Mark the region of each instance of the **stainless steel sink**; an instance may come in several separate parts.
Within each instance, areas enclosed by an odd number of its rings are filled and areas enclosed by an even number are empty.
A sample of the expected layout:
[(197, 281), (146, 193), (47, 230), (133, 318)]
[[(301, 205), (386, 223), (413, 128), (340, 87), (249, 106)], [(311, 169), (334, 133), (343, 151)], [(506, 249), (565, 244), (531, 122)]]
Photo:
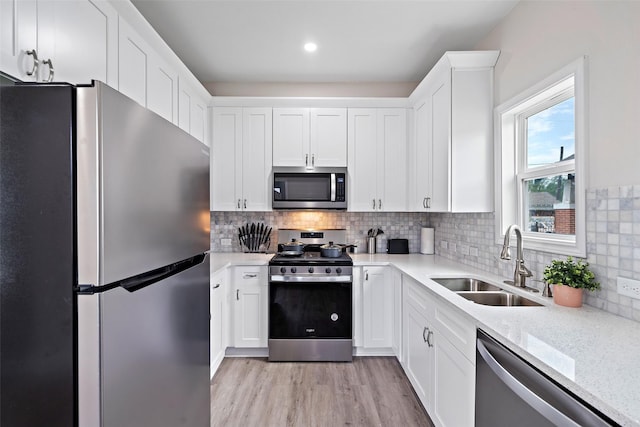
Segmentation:
[(541, 306), (541, 304), (524, 297), (504, 291), (496, 292), (491, 291), (477, 292), (468, 292), (462, 291), (457, 293), (457, 294), (467, 299), (479, 304), (493, 306)]
[(492, 291), (501, 291), (500, 287), (491, 284), (474, 278), (434, 278), (432, 280), (441, 285), (454, 292), (467, 291), (479, 292)]

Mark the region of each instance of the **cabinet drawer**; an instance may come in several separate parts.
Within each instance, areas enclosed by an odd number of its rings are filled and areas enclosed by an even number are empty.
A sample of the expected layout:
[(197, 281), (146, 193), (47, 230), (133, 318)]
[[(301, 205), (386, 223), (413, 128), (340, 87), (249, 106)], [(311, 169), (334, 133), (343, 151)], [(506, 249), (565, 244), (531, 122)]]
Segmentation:
[(452, 308), (444, 307), (442, 303), (437, 303), (434, 301), (431, 306), (435, 306), (434, 321), (434, 325), (450, 342), (454, 346), (463, 353), (465, 357), (475, 365), (475, 326)]
[(407, 276), (403, 276), (403, 284), (406, 284), (405, 289), (406, 296), (405, 301), (410, 304), (424, 316), (431, 320), (434, 314), (434, 304), (432, 300), (428, 295), (428, 291), (424, 289), (422, 285)]

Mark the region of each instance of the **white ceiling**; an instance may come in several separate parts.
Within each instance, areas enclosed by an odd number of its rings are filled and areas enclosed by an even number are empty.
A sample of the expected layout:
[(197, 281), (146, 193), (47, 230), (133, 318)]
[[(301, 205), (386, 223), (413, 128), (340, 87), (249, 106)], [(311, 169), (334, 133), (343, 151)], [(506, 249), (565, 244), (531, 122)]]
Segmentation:
[[(470, 50), (514, 7), (518, 0), (293, 0), (285, 1), (257, 0), (133, 0), (134, 4), (167, 43), (201, 82), (299, 82), (310, 83), (341, 82), (415, 82), (421, 80), (446, 50)], [(318, 43), (318, 50), (311, 55), (301, 48), (307, 40)]]

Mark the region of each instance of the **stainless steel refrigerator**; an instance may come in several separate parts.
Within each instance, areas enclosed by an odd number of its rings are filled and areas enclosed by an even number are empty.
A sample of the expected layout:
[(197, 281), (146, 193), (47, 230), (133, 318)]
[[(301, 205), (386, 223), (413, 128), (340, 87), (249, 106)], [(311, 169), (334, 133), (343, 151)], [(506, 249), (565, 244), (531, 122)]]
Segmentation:
[(209, 425), (209, 159), (207, 147), (180, 129), (102, 83), (83, 86), (59, 84), (17, 84), (0, 86), (0, 426), (203, 427)]

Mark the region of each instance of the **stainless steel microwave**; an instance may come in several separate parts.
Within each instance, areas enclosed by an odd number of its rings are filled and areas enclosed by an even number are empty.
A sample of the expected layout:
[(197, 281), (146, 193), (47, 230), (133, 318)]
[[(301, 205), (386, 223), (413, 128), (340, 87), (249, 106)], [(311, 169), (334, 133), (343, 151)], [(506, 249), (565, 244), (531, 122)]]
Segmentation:
[(310, 169), (294, 167), (282, 167), (273, 169), (273, 198), (272, 205), (273, 209), (328, 209), (347, 210), (346, 192), (347, 168), (318, 168)]

